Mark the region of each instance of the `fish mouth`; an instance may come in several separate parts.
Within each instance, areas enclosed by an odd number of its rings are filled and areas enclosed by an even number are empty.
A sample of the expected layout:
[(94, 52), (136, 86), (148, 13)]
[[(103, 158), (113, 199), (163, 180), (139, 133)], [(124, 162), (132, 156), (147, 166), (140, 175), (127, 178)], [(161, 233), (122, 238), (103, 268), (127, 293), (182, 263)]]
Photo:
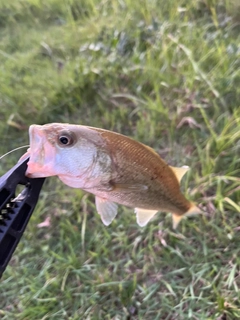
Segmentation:
[(29, 129), (30, 148), (27, 151), (22, 157), (21, 160), (29, 157), (29, 160), (27, 164), (27, 169), (25, 175), (30, 178), (36, 178), (45, 177), (53, 175), (51, 168), (51, 164), (55, 156), (54, 147), (48, 142), (46, 134), (40, 125), (31, 125)]

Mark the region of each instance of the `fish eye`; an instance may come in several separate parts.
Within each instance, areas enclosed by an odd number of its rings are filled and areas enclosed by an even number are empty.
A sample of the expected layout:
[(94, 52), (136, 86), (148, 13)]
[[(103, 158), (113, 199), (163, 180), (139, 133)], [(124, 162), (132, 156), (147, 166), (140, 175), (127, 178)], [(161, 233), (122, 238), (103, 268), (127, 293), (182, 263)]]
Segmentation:
[(61, 133), (58, 137), (58, 144), (61, 146), (70, 146), (74, 143), (74, 139), (72, 135), (68, 133)]
[(68, 137), (64, 136), (60, 136), (62, 137), (59, 137), (59, 141), (62, 143), (60, 144), (67, 145), (69, 144), (69, 140)]

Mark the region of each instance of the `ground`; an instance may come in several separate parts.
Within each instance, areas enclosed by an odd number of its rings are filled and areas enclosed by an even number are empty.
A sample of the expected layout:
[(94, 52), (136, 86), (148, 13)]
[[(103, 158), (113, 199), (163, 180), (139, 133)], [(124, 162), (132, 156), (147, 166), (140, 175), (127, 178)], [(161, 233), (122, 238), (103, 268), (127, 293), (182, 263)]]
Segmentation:
[[(196, 319), (230, 320), (240, 319), (240, 156), (240, 110), (239, 106), (240, 88), (240, 1), (228, 0), (168, 0), (105, 0), (12, 0), (0, 2), (0, 111), (1, 155), (18, 146), (28, 144), (28, 128), (32, 123), (67, 122), (100, 127), (125, 134), (152, 147), (170, 164), (176, 166), (189, 165), (191, 169), (182, 182), (182, 190), (187, 198), (198, 203), (205, 214), (183, 220), (176, 231), (172, 230), (170, 213), (159, 213), (144, 229), (137, 225), (133, 210), (120, 206), (118, 216), (108, 228), (103, 225), (96, 211), (93, 196), (66, 186), (54, 177), (46, 180), (38, 205), (27, 227), (26, 231), (1, 280), (0, 293), (0, 315), (2, 320), (79, 319), (173, 320)], [(0, 159), (0, 174), (11, 167), (26, 150), (21, 150)]]

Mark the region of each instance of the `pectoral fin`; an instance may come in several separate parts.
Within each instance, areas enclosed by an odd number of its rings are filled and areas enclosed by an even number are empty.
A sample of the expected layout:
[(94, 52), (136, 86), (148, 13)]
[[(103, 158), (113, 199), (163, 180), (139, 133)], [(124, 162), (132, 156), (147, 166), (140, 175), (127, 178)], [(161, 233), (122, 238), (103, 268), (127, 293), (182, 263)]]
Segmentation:
[(135, 211), (138, 225), (142, 227), (147, 225), (147, 224), (150, 220), (158, 211), (156, 210), (150, 210), (138, 208), (135, 208)]
[(117, 204), (114, 203), (102, 198), (96, 196), (95, 198), (96, 208), (98, 213), (100, 214), (103, 224), (107, 226), (111, 224), (112, 220), (113, 221), (117, 214)]

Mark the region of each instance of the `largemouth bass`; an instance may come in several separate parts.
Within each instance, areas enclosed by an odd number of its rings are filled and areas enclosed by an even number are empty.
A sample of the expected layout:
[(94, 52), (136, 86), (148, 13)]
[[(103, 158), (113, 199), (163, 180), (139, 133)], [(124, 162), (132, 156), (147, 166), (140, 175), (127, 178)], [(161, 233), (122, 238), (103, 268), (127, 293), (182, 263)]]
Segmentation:
[(53, 176), (57, 176), (67, 185), (74, 188), (80, 188), (95, 195), (96, 209), (105, 225), (109, 225), (117, 215), (117, 203), (134, 208), (139, 226), (145, 226), (158, 211), (172, 212), (173, 227), (176, 228), (182, 217), (188, 215), (201, 213), (200, 209), (183, 195), (180, 190), (180, 180), (187, 171), (188, 167), (175, 168), (170, 166), (151, 148), (126, 136), (110, 131), (98, 128), (79, 125), (56, 123), (41, 125), (31, 125), (29, 130), (30, 148), (23, 157), (30, 156), (26, 176), (33, 178)]

